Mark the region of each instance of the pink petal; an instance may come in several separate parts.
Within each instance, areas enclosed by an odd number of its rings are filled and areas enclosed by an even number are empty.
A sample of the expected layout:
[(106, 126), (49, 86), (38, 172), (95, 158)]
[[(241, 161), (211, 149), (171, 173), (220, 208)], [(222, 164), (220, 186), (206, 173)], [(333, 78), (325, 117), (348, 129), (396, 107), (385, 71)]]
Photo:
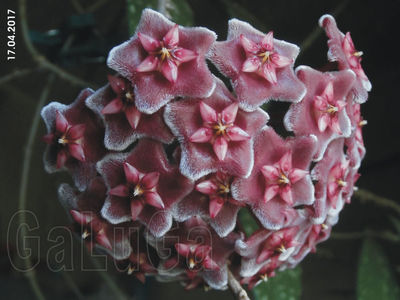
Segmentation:
[(335, 105), (338, 109), (338, 111), (342, 111), (344, 107), (345, 108), (347, 104), (345, 101), (339, 100), (340, 101), (336, 101), (336, 105)]
[(180, 49), (176, 49), (173, 54), (178, 60), (178, 61), (182, 63), (190, 61), (196, 58), (198, 55), (197, 53), (191, 50), (182, 48), (178, 48)]
[(355, 47), (351, 37), (350, 32), (347, 32), (343, 40), (342, 45), (343, 49), (346, 54), (351, 55), (355, 52)]
[(293, 204), (293, 200), (292, 196), (291, 187), (290, 185), (287, 185), (280, 189), (279, 188), (279, 193), (281, 198), (290, 206), (294, 205)]
[(161, 66), (161, 71), (164, 76), (169, 82), (174, 83), (176, 82), (178, 74), (178, 68), (176, 64), (171, 60), (168, 59), (164, 61)]
[(116, 98), (111, 101), (103, 108), (101, 112), (103, 115), (106, 114), (112, 114), (119, 113), (123, 108), (123, 102), (118, 98)]
[(160, 209), (164, 209), (164, 204), (160, 196), (157, 192), (145, 192), (144, 195), (144, 197), (147, 203), (150, 204), (150, 205)]
[(214, 197), (210, 199), (209, 206), (209, 213), (211, 218), (214, 219), (218, 214), (221, 210), (224, 204), (224, 200), (218, 197)]
[(264, 38), (262, 39), (261, 44), (265, 50), (269, 50), (270, 51), (274, 49), (273, 40), (273, 31), (271, 31), (267, 34), (266, 34)]
[(276, 167), (268, 165), (263, 165), (260, 170), (268, 182), (274, 182), (278, 179), (280, 175), (278, 170)]
[(218, 270), (219, 268), (219, 267), (216, 262), (209, 257), (208, 256), (204, 259), (203, 264), (203, 265), (206, 269), (213, 270)]
[(273, 53), (270, 57), (271, 62), (276, 65), (277, 68), (281, 68), (285, 67), (289, 65), (293, 62), (293, 60), (284, 56), (280, 55), (276, 53)]
[(231, 124), (235, 121), (238, 109), (238, 103), (232, 103), (221, 112), (222, 120), (226, 124)]
[(330, 81), (325, 88), (322, 95), (326, 97), (326, 98), (330, 100), (333, 99), (334, 95), (333, 88), (333, 83), (334, 82)]
[(183, 256), (184, 257), (188, 257), (191, 251), (190, 250), (190, 245), (182, 243), (176, 243), (175, 246), (175, 248), (179, 255)]
[(134, 167), (128, 163), (126, 162), (123, 164), (125, 176), (128, 183), (135, 184), (137, 184), (139, 181), (140, 172)]
[(214, 152), (220, 161), (223, 161), (225, 158), (227, 152), (228, 146), (228, 144), (225, 138), (221, 136), (214, 141), (213, 148)]
[(240, 141), (247, 140), (251, 138), (250, 135), (240, 128), (236, 126), (233, 126), (229, 128), (228, 127), (227, 134), (230, 140), (235, 141)]
[(93, 220), (93, 216), (92, 214), (82, 213), (76, 210), (70, 210), (70, 213), (72, 217), (77, 223), (81, 225), (85, 225), (92, 221)]
[(272, 84), (276, 84), (277, 82), (277, 80), (275, 68), (272, 64), (267, 62), (266, 64), (265, 62), (262, 72), (263, 77)]
[(57, 154), (57, 161), (56, 166), (58, 169), (63, 167), (64, 166), (66, 161), (68, 157), (67, 152), (64, 149), (60, 150)]
[(295, 183), (306, 176), (309, 172), (308, 171), (295, 168), (293, 168), (290, 172), (288, 178), (289, 176), (289, 179), (292, 184)]
[(327, 187), (328, 195), (329, 198), (333, 198), (337, 196), (338, 192), (338, 184), (335, 182), (330, 182)]
[(259, 264), (266, 261), (271, 255), (271, 251), (270, 251), (267, 249), (263, 249), (259, 255), (256, 260), (256, 263)]
[(331, 118), (330, 122), (330, 126), (332, 130), (333, 131), (338, 134), (341, 135), (342, 133), (342, 129), (341, 131), (339, 119), (337, 113), (335, 116)]
[(132, 104), (125, 109), (125, 114), (128, 121), (130, 125), (133, 129), (136, 129), (138, 126), (139, 122), (141, 118), (141, 112), (136, 109)]
[(326, 101), (325, 97), (319, 96), (315, 96), (313, 103), (314, 108), (316, 108), (316, 110), (324, 111), (327, 105), (327, 101)]
[(127, 197), (129, 194), (129, 190), (127, 186), (122, 184), (120, 184), (115, 187), (110, 189), (108, 193), (111, 195), (121, 197)]
[(141, 180), (141, 185), (146, 189), (151, 189), (155, 187), (158, 183), (159, 181), (160, 173), (158, 172), (150, 172), (152, 173), (147, 173)]
[(265, 189), (264, 198), (265, 203), (266, 203), (275, 197), (278, 193), (280, 188), (279, 189), (279, 185), (270, 185)]
[(209, 254), (211, 250), (211, 247), (208, 245), (199, 245), (201, 246), (197, 246), (194, 252), (194, 255), (196, 259), (196, 261), (201, 261), (205, 259)]
[(108, 80), (113, 91), (118, 95), (122, 93), (126, 88), (126, 85), (124, 80), (123, 79), (116, 76), (108, 75)]
[(63, 115), (63, 114), (58, 111), (56, 113), (56, 130), (61, 133), (67, 132), (66, 131), (69, 125), (67, 120), (66, 119)]
[(318, 128), (321, 133), (325, 131), (330, 122), (330, 118), (328, 114), (324, 113), (318, 117)]
[(174, 258), (171, 258), (165, 261), (164, 266), (165, 270), (168, 270), (173, 268), (178, 265), (179, 261), (180, 260), (176, 257), (172, 257)]
[(53, 144), (55, 135), (53, 133), (49, 133), (51, 134), (48, 134), (42, 137), (42, 140), (47, 144)]
[(143, 285), (145, 282), (145, 274), (140, 272), (136, 273), (135, 272), (135, 276)]
[(292, 151), (289, 150), (282, 156), (278, 163), (282, 171), (286, 172), (284, 173), (288, 173), (291, 171), (292, 167)]
[(201, 115), (204, 122), (211, 123), (217, 122), (217, 114), (215, 110), (211, 107), (202, 101), (200, 101), (199, 106)]
[(131, 200), (130, 204), (131, 212), (131, 216), (133, 221), (136, 221), (139, 215), (142, 211), (144, 206), (143, 205), (141, 201), (133, 200)]
[(150, 55), (149, 55), (137, 66), (136, 71), (139, 72), (150, 72), (156, 70), (157, 70), (158, 66), (159, 60), (156, 56)]
[(111, 250), (112, 249), (112, 245), (111, 245), (110, 241), (104, 232), (100, 233), (98, 233), (95, 238), (96, 242), (100, 245), (106, 248)]
[(196, 190), (199, 191), (199, 192), (207, 195), (211, 195), (216, 193), (218, 189), (217, 185), (212, 181), (210, 180), (206, 180), (196, 185)]
[(84, 151), (81, 145), (82, 144), (75, 143), (71, 143), (69, 144), (68, 145), (68, 149), (71, 155), (72, 156), (80, 161), (84, 162), (85, 160), (85, 156)]
[(175, 24), (167, 33), (164, 37), (163, 40), (166, 46), (170, 47), (171, 48), (177, 46), (179, 42), (179, 28), (178, 24)]
[(144, 49), (148, 52), (153, 52), (159, 49), (161, 46), (159, 41), (147, 35), (142, 33), (138, 33), (138, 37)]
[(242, 66), (242, 71), (245, 72), (254, 72), (258, 70), (261, 65), (259, 58), (253, 56), (246, 59)]
[(77, 125), (71, 126), (68, 131), (67, 139), (74, 140), (76, 140), (82, 138), (84, 134), (85, 130), (85, 124), (79, 124)]
[(240, 42), (243, 47), (244, 48), (246, 52), (255, 53), (258, 51), (258, 47), (257, 44), (247, 38), (242, 34), (240, 36)]
[(194, 133), (190, 136), (189, 140), (192, 142), (197, 143), (201, 143), (208, 142), (211, 138), (213, 134), (212, 131), (212, 129), (203, 127), (199, 129)]

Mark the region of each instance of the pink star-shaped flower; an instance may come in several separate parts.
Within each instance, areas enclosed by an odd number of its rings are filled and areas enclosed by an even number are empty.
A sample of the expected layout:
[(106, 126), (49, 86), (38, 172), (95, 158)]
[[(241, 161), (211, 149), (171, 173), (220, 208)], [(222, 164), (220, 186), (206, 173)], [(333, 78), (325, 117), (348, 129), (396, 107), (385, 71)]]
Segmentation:
[(355, 47), (349, 32), (343, 34), (337, 27), (335, 19), (330, 15), (325, 15), (320, 18), (319, 23), (322, 28), (324, 28), (329, 39), (328, 44), (329, 49), (328, 58), (331, 61), (337, 61), (339, 64), (339, 69), (342, 70), (350, 69), (355, 72), (357, 79), (352, 90), (354, 93), (356, 102), (362, 103), (366, 101), (368, 97), (368, 93), (371, 89), (372, 86), (361, 66), (361, 61), (362, 51), (357, 51)]
[(317, 181), (315, 188), (315, 197), (313, 222), (316, 224), (320, 224), (325, 221), (328, 216), (335, 216), (340, 212), (344, 204), (342, 193), (345, 187), (349, 184), (347, 174), (349, 170), (349, 162), (346, 157), (343, 150), (344, 146), (344, 139), (342, 138), (331, 142), (325, 152), (323, 159), (317, 163), (312, 172), (312, 178)]
[(358, 169), (366, 153), (366, 150), (364, 144), (362, 132), (362, 128), (367, 124), (367, 121), (363, 119), (361, 115), (360, 108), (360, 104), (352, 102), (350, 102), (347, 107), (348, 112), (352, 123), (353, 128), (353, 132), (351, 136), (345, 140), (345, 144), (347, 147), (346, 155), (349, 157), (351, 167)]
[(313, 134), (317, 137), (318, 141), (317, 151), (314, 158), (317, 161), (322, 159), (326, 148), (331, 141), (338, 138), (351, 136), (351, 123), (345, 108), (347, 101), (351, 101), (347, 97), (352, 86), (355, 78), (354, 72), (350, 70), (323, 73), (306, 66), (301, 66), (296, 69), (297, 75), (307, 88), (307, 93), (300, 103), (292, 104), (284, 119), (284, 125), (288, 131), (293, 131), (297, 136)]
[(42, 138), (48, 144), (44, 157), (45, 170), (50, 173), (66, 169), (71, 173), (76, 185), (81, 191), (85, 189), (92, 178), (96, 177), (95, 163), (105, 155), (106, 151), (103, 144), (104, 134), (104, 129), (100, 121), (93, 112), (85, 106), (85, 100), (94, 92), (90, 89), (84, 89), (73, 103), (67, 106), (57, 102), (51, 102), (42, 109), (41, 115), (46, 125), (48, 134)]
[(277, 270), (282, 263), (282, 261), (280, 261), (275, 257), (268, 261), (268, 263), (264, 264), (256, 274), (252, 276), (246, 277), (245, 277), (241, 280), (241, 284), (247, 284), (249, 289), (251, 290), (256, 286), (262, 282), (267, 282), (268, 279), (275, 276), (275, 270)]
[(220, 80), (216, 78), (217, 86), (214, 92), (208, 99), (187, 99), (171, 103), (167, 105), (164, 116), (167, 124), (181, 143), (182, 155), (180, 163), (180, 169), (182, 174), (194, 180), (215, 171), (222, 171), (234, 176), (247, 176), (252, 168), (253, 161), (252, 138), (268, 120), (268, 115), (260, 109), (253, 112), (245, 112), (238, 108), (237, 103), (231, 94)]
[(157, 236), (163, 235), (172, 226), (172, 214), (173, 206), (193, 190), (193, 183), (189, 180), (180, 174), (178, 169), (169, 163), (162, 144), (156, 141), (148, 139), (141, 139), (138, 144), (130, 153), (110, 154), (97, 164), (97, 170), (104, 178), (108, 189), (108, 195), (101, 211), (103, 217), (113, 224), (117, 224), (128, 221), (137, 219), (147, 227), (151, 233)]
[(219, 172), (208, 175), (204, 180), (200, 179), (195, 188), (197, 190), (190, 194), (178, 204), (175, 213), (174, 218), (179, 221), (184, 221), (193, 216), (200, 216), (206, 220), (219, 236), (224, 237), (228, 235), (233, 230), (236, 225), (236, 218), (240, 207), (245, 205), (244, 203), (234, 200), (231, 195), (231, 184), (234, 178), (227, 174), (220, 172)]
[(174, 97), (208, 97), (215, 87), (214, 79), (205, 62), (205, 56), (216, 39), (215, 33), (203, 27), (188, 28), (180, 27), (167, 19), (162, 15), (150, 9), (145, 9), (138, 25), (134, 36), (128, 41), (112, 49), (107, 60), (108, 66), (130, 80), (134, 86), (136, 106), (139, 111), (150, 114), (157, 111)]
[(173, 141), (173, 136), (163, 120), (163, 109), (160, 110), (153, 114), (149, 115), (141, 112), (136, 109), (134, 95), (130, 82), (120, 77), (114, 76), (108, 76), (109, 84), (97, 91), (86, 100), (86, 105), (100, 116), (103, 120), (105, 124), (105, 132), (104, 143), (107, 149), (120, 151), (125, 149), (140, 137), (150, 137), (165, 143), (169, 143)]
[(299, 102), (305, 93), (304, 85), (298, 80), (293, 71), (293, 64), (299, 52), (299, 48), (295, 45), (282, 41), (274, 39), (272, 31), (265, 35), (265, 34), (257, 30), (247, 23), (236, 19), (229, 20), (229, 25), (227, 41), (219, 42), (215, 43), (210, 54), (210, 59), (224, 75), (230, 78), (241, 108), (248, 111), (254, 110), (267, 101), (271, 99), (295, 102)]
[[(104, 248), (112, 257), (118, 260), (127, 258), (131, 253), (132, 249), (130, 245), (129, 228), (126, 224), (120, 224), (118, 228), (109, 223), (99, 215), (107, 194), (107, 189), (101, 177), (95, 177), (84, 192), (79, 192), (67, 184), (61, 184), (58, 190), (59, 199), (61, 203), (70, 214), (74, 222), (72, 228), (84, 241), (90, 252), (96, 244)], [(135, 224), (129, 224), (132, 226)]]
[(165, 253), (170, 253), (168, 258), (162, 261), (159, 265), (158, 269), (159, 275), (166, 280), (176, 276), (181, 277), (183, 276), (191, 280), (200, 277), (212, 288), (217, 289), (225, 289), (227, 284), (227, 265), (228, 257), (234, 252), (234, 243), (239, 237), (237, 233), (232, 233), (224, 238), (219, 237), (200, 217), (192, 217), (186, 221), (178, 224), (163, 237), (155, 238), (149, 237), (150, 244), (164, 257), (166, 257)]
[(243, 202), (251, 206), (252, 211), (264, 227), (270, 229), (279, 229), (289, 224), (299, 215), (294, 207), (300, 205), (308, 205), (314, 203), (314, 188), (308, 170), (316, 149), (316, 139), (312, 136), (306, 136), (284, 140), (270, 127), (265, 127), (254, 140), (254, 148), (255, 158), (253, 170), (248, 178), (236, 178), (232, 185), (232, 194), (235, 199)]

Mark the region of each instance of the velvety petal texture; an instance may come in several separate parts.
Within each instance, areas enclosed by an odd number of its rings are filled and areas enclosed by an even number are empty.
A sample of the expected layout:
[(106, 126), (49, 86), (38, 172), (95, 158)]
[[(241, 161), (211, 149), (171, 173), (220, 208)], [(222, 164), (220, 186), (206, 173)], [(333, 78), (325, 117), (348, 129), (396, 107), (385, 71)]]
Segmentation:
[(350, 70), (335, 72), (329, 72), (323, 73), (306, 66), (301, 66), (296, 69), (297, 75), (307, 88), (307, 93), (300, 103), (292, 104), (284, 119), (284, 123), (287, 130), (292, 131), (297, 135), (305, 135), (312, 134), (316, 136), (318, 141), (317, 151), (314, 157), (316, 161), (322, 159), (326, 148), (332, 140), (342, 137), (349, 137), (351, 133), (351, 122), (346, 110), (347, 96), (351, 89), (355, 78), (354, 72)]
[(106, 150), (103, 145), (104, 133), (104, 128), (101, 122), (94, 113), (85, 106), (85, 100), (94, 93), (91, 89), (84, 89), (79, 95), (73, 103), (68, 106), (57, 102), (52, 102), (42, 108), (41, 115), (46, 125), (47, 133), (42, 139), (48, 144), (44, 156), (44, 162), (46, 171), (50, 173), (66, 169), (70, 172), (78, 189), (82, 191), (86, 188), (89, 183), (96, 175), (95, 163), (99, 160), (106, 154)]
[(101, 212), (103, 217), (113, 224), (117, 224), (136, 219), (143, 223), (155, 236), (160, 236), (166, 233), (172, 225), (172, 212), (173, 206), (191, 192), (193, 188), (193, 183), (189, 180), (180, 174), (178, 168), (169, 164), (164, 150), (161, 143), (148, 139), (141, 139), (137, 146), (129, 153), (123, 154), (110, 154), (97, 164), (97, 170), (104, 177), (108, 190), (108, 195), (102, 208)]
[(369, 91), (371, 90), (372, 86), (361, 65), (361, 58), (364, 52), (356, 50), (349, 32), (343, 34), (338, 28), (335, 19), (330, 15), (324, 15), (319, 19), (319, 24), (325, 31), (329, 39), (328, 44), (329, 49), (328, 54), (328, 59), (331, 61), (337, 61), (339, 65), (339, 70), (344, 70), (349, 69), (355, 72), (357, 78), (352, 90), (355, 100), (359, 103), (363, 103), (367, 100)]
[(215, 87), (214, 79), (205, 62), (205, 56), (216, 39), (216, 34), (208, 29), (201, 27), (188, 28), (179, 26), (170, 21), (161, 14), (150, 9), (145, 9), (133, 37), (129, 40), (111, 50), (107, 61), (108, 66), (130, 80), (134, 86), (135, 104), (139, 111), (150, 114), (155, 112), (175, 97), (207, 97), (211, 94)]
[(181, 144), (181, 151), (180, 170), (182, 174), (194, 180), (213, 172), (220, 171), (235, 176), (245, 177), (249, 175), (253, 166), (254, 157), (252, 144), (254, 135), (268, 122), (268, 115), (260, 109), (253, 112), (246, 112), (236, 107), (236, 100), (221, 81), (216, 78), (217, 86), (214, 92), (210, 97), (203, 99), (186, 99), (168, 104), (164, 114), (166, 122)]
[(308, 171), (314, 154), (316, 150), (317, 142), (315, 136), (302, 137), (283, 139), (270, 127), (264, 127), (262, 131), (256, 137), (254, 143), (254, 150), (255, 158), (253, 170), (248, 178), (238, 178), (233, 181), (232, 188), (232, 192), (233, 198), (249, 205), (257, 218), (265, 228), (275, 230), (289, 225), (294, 219), (298, 217), (298, 213), (295, 207), (301, 205), (311, 205), (314, 201), (314, 188)]
[(297, 78), (294, 73), (293, 68), (294, 62), (299, 52), (299, 48), (295, 45), (281, 40), (274, 39), (272, 32), (265, 34), (252, 27), (250, 24), (236, 19), (229, 20), (227, 41), (216, 42), (213, 46), (209, 56), (210, 59), (223, 74), (231, 79), (232, 85), (238, 98), (240, 107), (247, 111), (252, 111), (257, 109), (261, 105), (270, 99), (297, 102), (301, 100), (305, 93), (305, 87)]
[(174, 138), (169, 129), (164, 122), (163, 117), (163, 108), (153, 114), (145, 114), (137, 110), (134, 101), (134, 96), (132, 88), (125, 87), (131, 85), (128, 81), (119, 77), (113, 77), (112, 81), (118, 81), (118, 89), (123, 85), (123, 90), (119, 93), (113, 89), (113, 85), (109, 84), (97, 91), (86, 100), (86, 105), (102, 118), (105, 125), (105, 132), (104, 143), (107, 148), (111, 150), (121, 151), (125, 149), (139, 138), (144, 137), (149, 137), (165, 143), (170, 143)]

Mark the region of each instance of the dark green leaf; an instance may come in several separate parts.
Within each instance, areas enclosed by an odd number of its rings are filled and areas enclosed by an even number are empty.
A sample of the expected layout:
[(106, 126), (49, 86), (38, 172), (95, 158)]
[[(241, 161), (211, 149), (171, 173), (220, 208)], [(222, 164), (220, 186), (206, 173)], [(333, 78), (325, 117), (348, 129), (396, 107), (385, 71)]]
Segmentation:
[(277, 272), (276, 276), (271, 278), (266, 282), (261, 283), (253, 289), (254, 295), (255, 300), (295, 300), (300, 299), (301, 295), (301, 269), (299, 266), (294, 269), (289, 269), (281, 272)]
[(390, 220), (393, 226), (396, 230), (399, 235), (400, 235), (400, 219), (393, 217), (389, 217)]
[(379, 299), (392, 300), (400, 299), (400, 294), (399, 287), (394, 278), (387, 258), (379, 245), (374, 240), (366, 239), (362, 247), (358, 270), (357, 291), (358, 300), (374, 300)]
[(241, 208), (239, 212), (239, 220), (243, 230), (247, 236), (249, 236), (254, 232), (259, 229), (259, 226), (256, 221), (254, 217), (249, 211), (247, 208)]

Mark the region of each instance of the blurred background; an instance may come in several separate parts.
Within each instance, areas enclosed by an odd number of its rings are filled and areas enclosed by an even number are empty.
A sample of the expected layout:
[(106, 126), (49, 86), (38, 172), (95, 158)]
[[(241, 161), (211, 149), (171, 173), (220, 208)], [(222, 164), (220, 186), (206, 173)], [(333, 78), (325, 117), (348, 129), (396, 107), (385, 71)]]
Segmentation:
[[(59, 183), (71, 181), (67, 174), (48, 175), (43, 171), (42, 156), (45, 147), (40, 138), (45, 132), (44, 124), (35, 117), (38, 101), (71, 103), (83, 87), (97, 88), (107, 83), (106, 75), (114, 73), (107, 68), (105, 61), (109, 50), (130, 37), (144, 7), (157, 7), (156, 1), (136, 0), (47, 0), (27, 1), (26, 16), (19, 10), (18, 1), (2, 0), (1, 4), (0, 21), (1, 26), (0, 115), (0, 288), (2, 299), (33, 299), (33, 289), (40, 289), (46, 299), (160, 299), (232, 299), (230, 292), (196, 290), (186, 293), (178, 283), (159, 283), (149, 278), (143, 286), (134, 278), (116, 272), (108, 260), (108, 272), (90, 270), (107, 263), (103, 257), (89, 257), (64, 228), (68, 223), (66, 214), (58, 201), (56, 193)], [(279, 1), (259, 0), (174, 0), (168, 10), (174, 21), (183, 25), (205, 26), (217, 33), (220, 40), (225, 40), (228, 20), (233, 17), (247, 21), (262, 31), (274, 30), (274, 36), (299, 45), (302, 50), (296, 64), (306, 64), (318, 69), (326, 69), (326, 37), (317, 26), (318, 18), (325, 13), (335, 14), (339, 28), (345, 32), (350, 30), (357, 49), (364, 51), (363, 66), (373, 86), (368, 102), (362, 106), (362, 112), (368, 124), (363, 130), (367, 153), (360, 170), (362, 175), (358, 183), (359, 188), (373, 193), (359, 193), (354, 196), (351, 204), (346, 206), (329, 240), (319, 245), (317, 253), (308, 255), (297, 270), (279, 277), (256, 299), (344, 299), (399, 299), (400, 267), (400, 202), (398, 190), (400, 183), (400, 141), (399, 52), (397, 47), (400, 12), (400, 0), (375, 1), (369, 0), (338, 1), (284, 0)], [(7, 15), (8, 9), (15, 11), (16, 28), (15, 37), (15, 59), (7, 60)], [(18, 234), (27, 233), (27, 244), (32, 251), (29, 255), (35, 272), (21, 272), (29, 267), (21, 257)], [(36, 48), (30, 50), (23, 38), (23, 18), (28, 23), (27, 37)], [(283, 118), (284, 112), (280, 106), (270, 108)], [(29, 210), (24, 214), (19, 213), (21, 208)]]

